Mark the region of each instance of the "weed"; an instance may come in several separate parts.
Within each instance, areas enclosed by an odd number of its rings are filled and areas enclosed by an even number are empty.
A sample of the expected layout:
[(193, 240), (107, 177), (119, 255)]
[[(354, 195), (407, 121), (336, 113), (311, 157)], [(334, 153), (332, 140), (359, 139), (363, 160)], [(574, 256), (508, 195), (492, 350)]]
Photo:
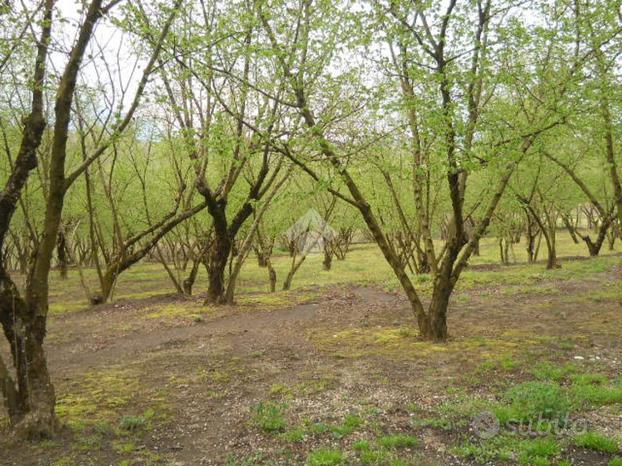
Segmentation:
[(306, 437), (306, 431), (302, 428), (299, 427), (285, 432), (279, 436), (284, 440), (290, 442), (299, 442), (303, 441)]
[(412, 436), (403, 434), (396, 434), (394, 435), (390, 435), (379, 437), (377, 440), (378, 444), (384, 448), (391, 449), (396, 449), (416, 446), (418, 443), (418, 439)]
[(574, 438), (574, 444), (577, 446), (596, 451), (607, 453), (619, 453), (619, 445), (617, 440), (606, 436), (597, 432), (586, 432), (579, 435)]
[(339, 450), (333, 449), (323, 448), (314, 451), (310, 453), (308, 457), (306, 462), (307, 466), (335, 466), (345, 464), (346, 458), (343, 452)]
[(578, 383), (580, 384), (574, 384), (571, 388), (571, 395), (577, 404), (608, 405), (618, 403), (622, 403), (622, 387), (616, 386), (602, 385), (584, 384)]
[(519, 462), (523, 464), (540, 465), (549, 464), (549, 459), (560, 454), (561, 449), (555, 439), (536, 439), (534, 440), (524, 440), (519, 446)]
[(334, 425), (330, 427), (332, 434), (337, 438), (341, 438), (346, 436), (350, 434), (355, 430), (362, 425), (363, 421), (359, 416), (350, 414), (346, 416), (342, 424), (338, 425)]
[(252, 409), (252, 417), (251, 421), (253, 425), (267, 432), (277, 432), (284, 431), (286, 427), (286, 422), (284, 416), (284, 410), (286, 406), (283, 404), (278, 404), (270, 402), (261, 402)]
[(531, 372), (537, 380), (559, 382), (570, 376), (577, 373), (578, 369), (574, 364), (570, 363), (563, 365), (553, 364), (549, 362), (544, 362), (536, 365)]
[(512, 420), (524, 421), (537, 418), (552, 419), (562, 419), (570, 410), (571, 405), (567, 394), (559, 385), (546, 382), (531, 381), (520, 384), (510, 389), (505, 395), (505, 399), (508, 405), (494, 410), (502, 424)]

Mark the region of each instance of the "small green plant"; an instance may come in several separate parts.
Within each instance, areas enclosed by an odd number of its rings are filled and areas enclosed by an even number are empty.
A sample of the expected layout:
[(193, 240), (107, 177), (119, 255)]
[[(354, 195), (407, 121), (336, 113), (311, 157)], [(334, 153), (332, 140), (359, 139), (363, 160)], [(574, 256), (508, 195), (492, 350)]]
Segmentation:
[(580, 383), (572, 385), (571, 389), (571, 394), (576, 404), (580, 405), (584, 404), (601, 405), (608, 405), (618, 403), (622, 403), (622, 387), (616, 386), (596, 384), (585, 384)]
[(330, 426), (330, 430), (335, 438), (342, 438), (350, 434), (355, 430), (362, 425), (363, 421), (358, 415), (353, 415), (351, 414), (346, 416), (343, 423), (339, 425)]
[(292, 394), (292, 390), (286, 385), (282, 383), (275, 383), (270, 387), (269, 391), (269, 395), (272, 397), (290, 397)]
[(286, 426), (286, 422), (284, 416), (285, 405), (269, 402), (261, 402), (253, 408), (252, 418), (251, 421), (253, 425), (267, 432), (280, 432), (285, 430)]
[(369, 450), (371, 447), (369, 440), (362, 439), (361, 440), (357, 440), (352, 444), (352, 448), (356, 451), (365, 451)]
[(605, 453), (619, 453), (619, 445), (617, 440), (606, 436), (597, 432), (586, 432), (575, 437), (574, 441), (575, 445), (584, 448)]
[(388, 464), (390, 458), (390, 454), (385, 450), (370, 449), (360, 452), (359, 459), (363, 465), (383, 465)]
[(574, 384), (583, 385), (604, 385), (609, 382), (607, 377), (601, 374), (591, 374), (580, 374), (574, 375), (570, 378)]
[(544, 362), (536, 365), (531, 372), (537, 380), (559, 382), (576, 373), (578, 369), (574, 364), (570, 363), (564, 364), (566, 365), (553, 364), (549, 362)]
[(456, 455), (475, 460), (479, 463), (488, 463), (496, 461), (509, 461), (512, 457), (517, 442), (515, 438), (505, 435), (499, 435), (489, 440), (480, 442), (467, 442), (452, 449)]
[(389, 435), (380, 437), (377, 440), (378, 444), (384, 448), (391, 449), (396, 449), (400, 448), (413, 447), (418, 444), (418, 439), (412, 436), (403, 434), (397, 434), (393, 435)]
[(555, 439), (536, 439), (534, 440), (524, 440), (519, 446), (519, 462), (523, 464), (536, 465), (546, 465), (550, 464), (550, 458), (554, 457), (560, 454), (561, 449)]
[(502, 422), (506, 422), (510, 420), (517, 420), (524, 421), (541, 417), (545, 419), (561, 419), (570, 411), (571, 405), (567, 393), (557, 384), (546, 382), (531, 381), (520, 384), (512, 388), (506, 393), (505, 399), (509, 406), (496, 410), (496, 413)]
[(608, 466), (622, 466), (622, 457), (615, 457), (608, 462)]
[(133, 432), (144, 428), (148, 421), (144, 416), (124, 416), (120, 422), (120, 428), (123, 430)]
[(310, 453), (307, 459), (306, 464), (308, 466), (335, 466), (345, 464), (346, 458), (344, 454), (339, 450), (333, 449), (323, 448), (314, 451)]
[(282, 433), (280, 437), (284, 440), (290, 442), (299, 442), (304, 440), (306, 436), (306, 431), (302, 428), (299, 427)]

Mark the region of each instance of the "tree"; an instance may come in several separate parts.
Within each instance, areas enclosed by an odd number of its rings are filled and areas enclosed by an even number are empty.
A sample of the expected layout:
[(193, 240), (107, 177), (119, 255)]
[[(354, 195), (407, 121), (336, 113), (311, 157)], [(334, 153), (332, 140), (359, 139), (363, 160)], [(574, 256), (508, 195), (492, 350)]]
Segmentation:
[[(502, 35), (506, 9), (496, 10), (497, 24), (492, 24), (491, 2), (478, 2), (456, 9), (456, 2), (451, 0), (443, 12), (431, 6), (397, 2), (374, 4), (377, 21), (390, 44), (400, 54), (395, 61), (403, 71), (399, 73), (403, 90), (403, 106), (410, 118), (415, 154), (419, 149), (416, 142), (419, 121), (416, 112), (419, 103), (412, 101), (409, 85), (431, 83), (432, 92), (427, 101), (433, 110), (425, 126), (432, 130), (437, 142), (433, 153), (444, 158), (446, 180), (451, 209), (448, 235), (440, 254), (434, 254), (429, 233), (422, 231), (434, 276), (432, 298), (427, 310), (381, 225), (360, 182), (352, 175), (337, 146), (329, 136), (327, 127), (334, 115), (322, 114), (317, 118), (318, 100), (326, 101), (327, 95), (319, 95), (320, 75), (334, 87), (339, 78), (332, 80), (324, 66), (336, 52), (337, 44), (346, 40), (332, 18), (341, 14), (344, 19), (351, 17), (339, 11), (338, 7), (304, 1), (296, 10), (287, 2), (272, 6), (269, 12), (260, 4), (257, 9), (275, 60), (287, 81), (298, 111), (323, 158), (341, 178), (350, 195), (345, 200), (358, 209), (372, 235), (408, 297), (417, 320), (421, 337), (442, 342), (447, 338), (446, 316), (450, 296), (460, 275), (488, 226), (498, 203), (519, 161), (529, 150), (539, 135), (561, 122), (556, 103), (564, 93), (564, 85), (576, 71), (575, 65), (545, 59), (540, 69), (532, 70), (511, 61), (517, 50), (494, 57), (488, 46), (490, 35)], [(480, 207), (479, 221), (470, 238), (466, 234), (465, 200), (469, 173), (477, 163), (496, 168), (491, 173), (496, 185), (488, 191), (487, 202)], [(491, 118), (492, 114), (484, 110), (493, 102), (495, 110), (505, 109), (496, 119), (497, 128), (489, 121), (487, 127), (479, 126), (484, 117)], [(522, 75), (514, 77), (492, 66), (496, 59), (509, 61), (503, 66), (518, 69)], [(552, 44), (543, 39), (544, 57), (553, 50)], [(459, 95), (463, 97), (462, 105), (455, 102)], [(471, 24), (475, 24), (475, 32), (468, 31)], [(552, 82), (547, 81), (556, 74), (558, 78)]]
[[(193, 166), (196, 179), (194, 186), (205, 202), (212, 222), (212, 240), (206, 256), (209, 283), (206, 304), (224, 304), (227, 300), (225, 270), (231, 257), (238, 233), (255, 210), (255, 206), (268, 192), (277, 179), (282, 165), (282, 157), (273, 151), (270, 142), (272, 138), (282, 136), (282, 106), (278, 97), (272, 100), (256, 90), (255, 81), (268, 82), (273, 78), (264, 74), (269, 70), (253, 60), (254, 38), (256, 34), (254, 18), (239, 14), (239, 5), (233, 4), (223, 10), (218, 9), (216, 3), (203, 2), (199, 5), (188, 5), (183, 24), (177, 32), (179, 39), (174, 50), (169, 51), (175, 64), (162, 69), (161, 75), (165, 92), (168, 98), (168, 110), (172, 116), (171, 123), (179, 130), (171, 134), (182, 142), (182, 146)], [(277, 81), (269, 92), (277, 97), (281, 92)], [(223, 21), (224, 16), (231, 21)]]
[[(46, 333), (48, 302), (48, 280), (60, 225), (65, 195), (75, 181), (111, 144), (128, 126), (138, 105), (160, 49), (174, 16), (174, 8), (163, 28), (158, 44), (144, 71), (133, 100), (126, 115), (112, 126), (110, 135), (73, 171), (66, 173), (67, 150), (75, 91), (82, 62), (96, 25), (119, 2), (114, 0), (104, 5), (101, 0), (92, 0), (87, 6), (77, 32), (77, 36), (54, 91), (54, 116), (47, 172), (48, 182), (40, 239), (36, 245), (32, 262), (28, 266), (28, 279), (22, 294), (4, 266), (0, 262), (0, 322), (11, 351), (15, 375), (15, 380), (4, 362), (0, 360), (0, 375), (3, 397), (16, 433), (26, 437), (50, 437), (57, 431), (57, 421), (54, 410), (55, 392), (49, 376), (43, 344)], [(49, 46), (55, 21), (53, 0), (47, 0), (44, 5), (37, 45), (31, 92), (31, 110), (24, 120), (21, 144), (8, 179), (0, 196), (0, 249), (3, 244), (19, 199), (30, 173), (37, 165), (37, 154), (46, 126), (44, 111), (44, 87), (50, 86), (46, 83), (46, 67)]]

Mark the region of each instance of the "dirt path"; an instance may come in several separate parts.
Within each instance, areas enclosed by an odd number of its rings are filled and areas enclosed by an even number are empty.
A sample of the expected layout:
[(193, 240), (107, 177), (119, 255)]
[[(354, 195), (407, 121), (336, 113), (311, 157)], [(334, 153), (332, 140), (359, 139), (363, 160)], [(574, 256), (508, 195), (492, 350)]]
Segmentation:
[[(68, 314), (50, 321), (50, 334), (61, 334), (70, 328), (71, 340), (57, 344), (51, 344), (47, 351), (52, 372), (81, 370), (99, 365), (114, 364), (124, 359), (162, 349), (192, 342), (209, 344), (214, 342), (236, 348), (238, 353), (260, 350), (264, 346), (297, 340), (296, 335), (301, 336), (311, 326), (321, 326), (337, 317), (328, 310), (346, 303), (356, 311), (350, 313), (349, 318), (355, 320), (365, 313), (359, 306), (368, 302), (371, 308), (377, 303), (397, 301), (395, 297), (376, 288), (348, 287), (344, 289), (337, 288), (330, 290), (319, 300), (286, 308), (274, 310), (241, 311), (234, 307), (225, 315), (190, 324), (183, 321), (179, 322), (180, 326), (151, 328), (146, 330), (142, 328), (119, 335), (115, 330), (115, 324), (120, 320), (130, 323), (142, 320), (147, 309), (141, 306), (133, 307), (123, 303), (101, 309)], [(303, 343), (299, 338), (297, 344)]]

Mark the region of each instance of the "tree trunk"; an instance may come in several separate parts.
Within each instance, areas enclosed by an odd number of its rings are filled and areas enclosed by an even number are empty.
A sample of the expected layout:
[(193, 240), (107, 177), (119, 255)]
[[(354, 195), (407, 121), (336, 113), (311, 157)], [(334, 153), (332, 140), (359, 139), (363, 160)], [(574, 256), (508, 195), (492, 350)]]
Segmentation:
[(331, 270), (332, 264), (333, 256), (330, 245), (327, 244), (326, 240), (324, 246), (324, 251), (323, 268), (326, 272), (327, 271)]
[(261, 248), (262, 247), (254, 246), (253, 249), (255, 253), (256, 254), (258, 267), (262, 268), (266, 268), (267, 266), (267, 259), (264, 253)]
[(296, 261), (296, 254), (292, 258), (292, 263), (289, 271), (283, 284), (283, 290), (286, 291), (291, 289), (293, 278), (295, 274), (298, 270), (306, 258), (306, 254), (303, 254), (299, 261)]
[(66, 279), (68, 270), (68, 260), (67, 251), (66, 238), (63, 230), (61, 228), (58, 233), (57, 244), (57, 255), (59, 267), (59, 274), (61, 279)]
[(201, 263), (200, 258), (196, 258), (193, 262), (191, 270), (187, 278), (183, 280), (182, 285), (184, 295), (191, 296), (192, 294), (192, 289), (197, 277), (200, 264)]
[(579, 239), (578, 239), (575, 226), (572, 223), (570, 218), (566, 215), (562, 215), (562, 220), (574, 243), (575, 244), (579, 244)]
[(549, 233), (545, 235), (545, 238), (547, 246), (547, 263), (546, 268), (549, 270), (559, 268), (562, 266), (557, 262), (556, 249), (556, 233), (554, 227)]
[(48, 373), (43, 343), (46, 332), (45, 316), (41, 315), (41, 311), (29, 305), (20, 297), (16, 287), (9, 278), (2, 278), (2, 290), (0, 294), (0, 322), (10, 346), (17, 381), (12, 380), (4, 364), (0, 361), (0, 380), (11, 423), (19, 437), (32, 439), (51, 438), (57, 430), (58, 422), (54, 412), (55, 400), (55, 392)]
[(586, 244), (588, 248), (589, 254), (593, 257), (598, 256), (604, 242), (607, 237), (607, 234), (614, 220), (611, 215), (601, 219), (598, 230), (598, 234), (596, 240), (593, 242), (589, 235), (581, 236), (581, 237)]
[(270, 259), (271, 258), (267, 258), (266, 267), (267, 265), (269, 276), (270, 288), (270, 292), (274, 293), (276, 291), (277, 275), (275, 270)]
[[(452, 292), (452, 286), (444, 280), (441, 284), (442, 279), (440, 277), (434, 289), (432, 300), (428, 308), (428, 322), (424, 328), (425, 333), (422, 334), (426, 340), (431, 340), (437, 342), (445, 342), (448, 336), (447, 321), (447, 312), (450, 296)], [(420, 332), (422, 331), (420, 324)]]
[(231, 239), (226, 232), (221, 232), (215, 231), (214, 242), (208, 256), (208, 290), (205, 304), (223, 304), (225, 301), (225, 270), (228, 263), (228, 259), (232, 249), (232, 243)]

